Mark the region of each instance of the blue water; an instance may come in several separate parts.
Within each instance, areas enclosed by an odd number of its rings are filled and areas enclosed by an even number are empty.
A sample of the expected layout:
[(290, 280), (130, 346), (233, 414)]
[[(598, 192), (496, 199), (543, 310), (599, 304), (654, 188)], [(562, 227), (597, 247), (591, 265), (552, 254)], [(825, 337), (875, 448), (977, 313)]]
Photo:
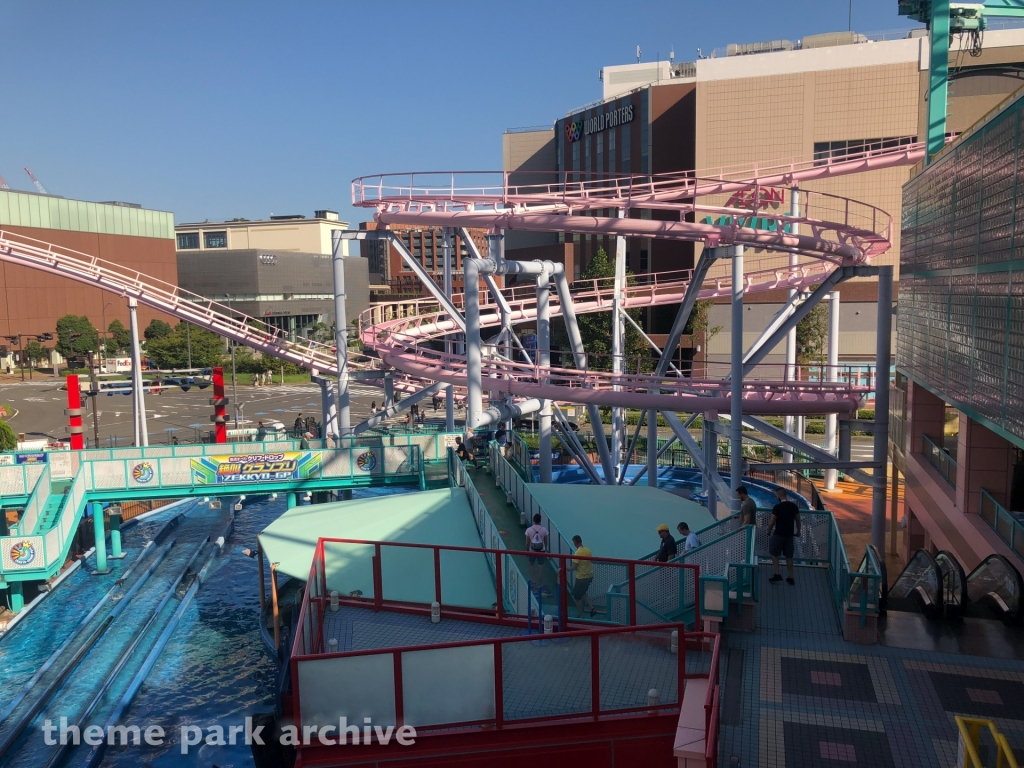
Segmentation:
[[(684, 491), (680, 494), (687, 497), (698, 494), (702, 487), (701, 474), (697, 469), (675, 467), (660, 467), (658, 471), (658, 484), (660, 488)], [(777, 502), (774, 491), (777, 486), (767, 481), (744, 478), (744, 485), (748, 488), (749, 494), (759, 508), (772, 508)], [(574, 465), (565, 465), (552, 468), (553, 483), (578, 484), (589, 484), (590, 480), (582, 469)], [(787, 489), (788, 496), (802, 509), (810, 509), (810, 505), (803, 496)], [(646, 467), (642, 465), (628, 465), (624, 481), (629, 481)], [(603, 477), (602, 467), (596, 466), (596, 471)], [(638, 484), (646, 485), (646, 479), (642, 477)], [(706, 506), (706, 499), (695, 499)], [(538, 471), (535, 467), (534, 473), (536, 478)]]
[[(236, 768), (254, 765), (250, 747), (243, 745), (193, 747), (187, 756), (181, 755), (179, 736), (182, 726), (194, 725), (204, 729), (220, 724), (225, 730), (234, 725), (244, 725), (245, 716), (273, 711), (276, 665), (260, 638), (257, 561), (240, 553), (243, 548), (255, 548), (257, 534), (286, 510), (283, 496), (272, 502), (269, 498), (247, 502), (243, 510), (236, 514), (234, 530), (221, 555), (122, 721), (140, 726), (159, 725), (169, 736), (163, 746), (108, 747), (101, 765), (122, 768), (189, 766)], [(354, 499), (411, 492), (401, 488), (354, 490)]]

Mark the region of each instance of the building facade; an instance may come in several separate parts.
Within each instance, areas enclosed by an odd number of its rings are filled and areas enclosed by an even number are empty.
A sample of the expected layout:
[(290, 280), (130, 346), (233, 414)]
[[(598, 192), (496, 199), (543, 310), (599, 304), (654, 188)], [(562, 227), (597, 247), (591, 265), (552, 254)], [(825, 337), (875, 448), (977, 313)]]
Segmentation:
[[(332, 232), (348, 230), (348, 223), (339, 220), (336, 212), (318, 210), (312, 219), (299, 216), (277, 216), (265, 221), (237, 221), (179, 225), (176, 230), (178, 280), (182, 288), (228, 306), (242, 314), (260, 318), (269, 326), (281, 329), (294, 337), (306, 335), (318, 322), (331, 326), (335, 323), (332, 257)], [(346, 306), (349, 325), (369, 306), (369, 281), (366, 259), (345, 258)], [(350, 241), (342, 241), (343, 254), (349, 255)]]
[[(402, 257), (398, 250), (388, 240), (360, 240), (361, 254), (367, 262), (373, 302), (385, 302), (422, 296), (426, 293), (419, 279)], [(443, 287), (443, 232), (441, 227), (419, 227), (412, 225), (395, 224), (390, 226), (406, 248), (438, 285)], [(462, 260), (471, 255), (469, 247), (457, 233), (452, 236), (452, 276), (453, 292), (462, 292), (464, 286)], [(479, 253), (486, 253), (486, 231), (474, 228), (468, 231)], [(361, 230), (376, 229), (375, 222), (364, 222), (359, 225)]]
[[(694, 62), (655, 62), (605, 67), (601, 74), (603, 98), (555, 121), (550, 151), (545, 155), (542, 130), (510, 132), (503, 136), (505, 171), (538, 173), (541, 158), (553, 155), (552, 169), (572, 179), (611, 173), (639, 174), (752, 167), (772, 161), (852, 153), (870, 144), (911, 142), (923, 134), (929, 51), (924, 30), (909, 30), (901, 33), (870, 37), (847, 32), (809, 36), (801, 40), (730, 45)], [(1024, 62), (1024, 30), (987, 30), (979, 58), (951, 53), (950, 132), (962, 132), (1017, 88), (1018, 80), (1003, 74)], [(842, 284), (840, 360), (865, 376), (874, 362), (878, 283), (862, 278)], [(896, 168), (806, 183), (804, 189), (860, 200), (895, 215), (901, 208), (901, 187), (910, 177), (910, 168)], [(635, 274), (691, 269), (702, 250), (700, 245), (631, 239), (627, 241), (627, 267)], [(751, 317), (744, 330), (746, 347), (785, 302), (785, 291), (747, 296)], [(730, 310), (726, 303), (711, 308), (708, 325), (721, 328), (697, 359), (727, 360), (731, 345)], [(598, 246), (613, 254), (614, 245), (605, 238), (567, 235), (575, 247), (575, 274), (582, 272)], [(663, 341), (677, 308), (663, 307), (646, 312), (645, 327), (656, 341)], [(782, 265), (788, 258), (748, 249), (746, 259), (748, 271)], [(899, 227), (896, 223), (893, 248), (874, 263), (898, 265)], [(770, 364), (784, 361), (784, 344), (764, 361)], [(788, 211), (791, 201), (788, 189), (774, 205)], [(633, 210), (630, 216), (658, 218), (659, 211)], [(726, 204), (728, 196), (707, 201)]]
[(901, 258), (901, 292), (898, 310), (897, 377), (891, 411), (893, 462), (905, 475), (905, 556), (919, 549), (952, 551), (970, 569), (991, 553), (1004, 554), (1019, 566), (1024, 553), (1024, 527), (1014, 510), (1024, 510), (1024, 275), (1019, 258), (1024, 236), (1024, 98), (1012, 100), (959, 138), (904, 187)]
[[(15, 190), (0, 190), (0, 227), (6, 232), (74, 250), (143, 273), (173, 286), (177, 285), (173, 214), (124, 203), (96, 203)], [(67, 314), (86, 315), (95, 327), (103, 329), (116, 318), (127, 326), (129, 321), (127, 303), (118, 294), (10, 263), (0, 262), (0, 335), (55, 333), (56, 320)], [(152, 318), (173, 319), (141, 305), (138, 311), (140, 323), (147, 324)], [(8, 354), (0, 362), (5, 365), (14, 362)]]

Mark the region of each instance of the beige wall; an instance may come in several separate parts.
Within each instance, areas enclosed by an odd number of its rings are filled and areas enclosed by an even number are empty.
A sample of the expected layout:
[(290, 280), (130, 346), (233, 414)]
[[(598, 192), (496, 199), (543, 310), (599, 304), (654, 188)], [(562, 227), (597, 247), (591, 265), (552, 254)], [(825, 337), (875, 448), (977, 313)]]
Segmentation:
[[(226, 222), (197, 225), (182, 225), (176, 228), (177, 233), (200, 232), (200, 248), (204, 250), (202, 232), (207, 231), (227, 231), (227, 246), (229, 250), (259, 249), (313, 253), (328, 255), (332, 253), (331, 232), (335, 230), (349, 230), (347, 222), (314, 219), (310, 220), (295, 219), (276, 222)], [(344, 241), (345, 255), (358, 255), (358, 248), (353, 248), (350, 241)]]

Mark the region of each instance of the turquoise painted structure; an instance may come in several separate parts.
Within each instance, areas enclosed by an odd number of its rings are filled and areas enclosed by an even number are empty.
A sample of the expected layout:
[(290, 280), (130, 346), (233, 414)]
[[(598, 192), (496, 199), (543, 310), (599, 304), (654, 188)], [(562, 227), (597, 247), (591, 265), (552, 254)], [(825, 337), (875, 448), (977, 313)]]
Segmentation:
[(97, 567), (102, 571), (107, 565), (102, 513), (95, 514), (100, 503), (144, 499), (287, 493), (290, 499), (313, 491), (389, 485), (425, 487), (424, 454), (419, 444), (402, 439), (398, 445), (386, 445), (381, 438), (371, 438), (366, 446), (351, 442), (349, 447), (291, 450), (291, 441), (173, 446), (103, 450), (51, 452), (41, 464), (0, 466), (0, 490), (8, 507), (11, 497), (25, 499), (20, 523), (0, 540), (0, 589), (17, 582), (47, 579), (54, 575), (66, 560), (76, 530), (89, 504), (93, 504), (97, 539)]

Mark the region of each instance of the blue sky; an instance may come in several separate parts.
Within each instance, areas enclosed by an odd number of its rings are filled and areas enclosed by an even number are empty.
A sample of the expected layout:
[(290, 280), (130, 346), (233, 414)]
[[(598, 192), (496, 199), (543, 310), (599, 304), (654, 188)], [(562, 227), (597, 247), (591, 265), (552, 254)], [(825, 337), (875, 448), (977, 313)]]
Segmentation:
[[(696, 49), (847, 29), (848, 0), (680, 0), (661, 2), (575, 0), (571, 2), (297, 2), (0, 2), (0, 82), (5, 117), (0, 125), (0, 173), (13, 188), (32, 189), (22, 166), (29, 166), (51, 193), (86, 200), (123, 200), (174, 212), (177, 223), (295, 213), (311, 215), (315, 208), (333, 208), (354, 223), (369, 216), (350, 206), (350, 179), (360, 175), (413, 170), (496, 169), (501, 167), (501, 134), (505, 128), (549, 124), (570, 109), (600, 97), (599, 68), (634, 61), (638, 43), (645, 61), (666, 57), (674, 47), (676, 61), (694, 60)], [(853, 0), (853, 27), (861, 33), (915, 26), (896, 14), (897, 0)]]

